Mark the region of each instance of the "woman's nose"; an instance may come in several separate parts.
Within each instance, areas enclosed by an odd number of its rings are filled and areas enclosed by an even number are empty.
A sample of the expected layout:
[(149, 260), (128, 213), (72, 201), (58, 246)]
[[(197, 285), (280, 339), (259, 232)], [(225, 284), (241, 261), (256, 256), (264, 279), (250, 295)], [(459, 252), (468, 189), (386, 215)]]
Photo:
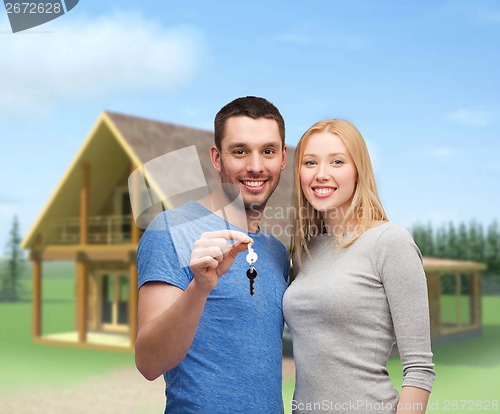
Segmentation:
[(317, 173), (315, 177), (315, 179), (319, 181), (323, 181), (328, 179), (328, 175), (325, 166), (320, 164), (318, 168)]

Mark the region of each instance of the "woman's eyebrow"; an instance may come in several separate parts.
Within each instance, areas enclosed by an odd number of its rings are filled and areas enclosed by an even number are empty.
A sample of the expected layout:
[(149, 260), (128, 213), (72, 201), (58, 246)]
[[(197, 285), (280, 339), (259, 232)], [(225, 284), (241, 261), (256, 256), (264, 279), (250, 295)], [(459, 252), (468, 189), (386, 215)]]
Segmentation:
[[(345, 156), (347, 155), (343, 153), (332, 153), (327, 155), (330, 156), (328, 157), (340, 155)], [(303, 157), (310, 156), (312, 157), (316, 155), (317, 154), (304, 154)]]

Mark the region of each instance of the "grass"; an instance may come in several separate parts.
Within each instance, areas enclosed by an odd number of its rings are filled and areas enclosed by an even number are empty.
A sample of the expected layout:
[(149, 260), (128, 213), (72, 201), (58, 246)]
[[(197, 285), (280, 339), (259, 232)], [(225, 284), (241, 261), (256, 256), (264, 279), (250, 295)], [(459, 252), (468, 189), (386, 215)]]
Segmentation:
[(466, 325), (471, 323), (470, 307), (471, 303), (469, 295), (463, 295), (459, 296), (453, 295), (441, 295), (441, 321), (444, 323), (456, 324), (458, 319), (457, 314), (457, 305), (460, 304), (461, 310), (461, 322)]
[(65, 277), (42, 279), (42, 298), (43, 302), (42, 313), (42, 322), (43, 334), (73, 331), (75, 330), (76, 307), (75, 302), (75, 283), (74, 278)]
[[(110, 372), (117, 368), (126, 366), (135, 367), (133, 353), (116, 352), (39, 344), (34, 343), (31, 338), (32, 307), (27, 295), (24, 300), (16, 303), (0, 303), (0, 390), (6, 390), (34, 386), (40, 383), (57, 386), (66, 386), (79, 380)], [(75, 330), (74, 269), (62, 262), (52, 262), (45, 265), (42, 285), (43, 311), (43, 334)], [(25, 280), (24, 284), (27, 291), (31, 290), (31, 280)]]
[(134, 366), (134, 359), (132, 354), (39, 344), (33, 343), (31, 339), (31, 303), (18, 303), (12, 304), (0, 303), (0, 364), (1, 368), (0, 381), (0, 389), (15, 389), (20, 387), (33, 386), (41, 383), (50, 385), (61, 386), (86, 378), (112, 371), (116, 368), (126, 366)]
[[(31, 339), (31, 323), (32, 311), (31, 304), (26, 296), (25, 301), (14, 303), (0, 303), (0, 391), (35, 386), (40, 383), (63, 387), (85, 378), (90, 378), (110, 372), (121, 367), (134, 367), (134, 359), (132, 353), (125, 353), (38, 344), (33, 343)], [(437, 375), (428, 410), (429, 413), (470, 412), (496, 412), (492, 410), (468, 410), (452, 409), (452, 401), (470, 400), (474, 402), (500, 399), (500, 296), (483, 296), (482, 301), (484, 331), (481, 337), (470, 340), (436, 346), (433, 349)], [(43, 319), (44, 333), (60, 332), (74, 329), (74, 269), (68, 271), (68, 266), (60, 263), (48, 263), (44, 269), (43, 287), (44, 312)], [(402, 379), (402, 370), (399, 358), (391, 358), (388, 367), (395, 388), (399, 390)], [(289, 414), (294, 386), (294, 378), (284, 378), (283, 395), (285, 406), (285, 413)], [(453, 298), (446, 298), (443, 302), (443, 314), (452, 318), (455, 304)], [(30, 282), (25, 280), (27, 290), (31, 289)]]

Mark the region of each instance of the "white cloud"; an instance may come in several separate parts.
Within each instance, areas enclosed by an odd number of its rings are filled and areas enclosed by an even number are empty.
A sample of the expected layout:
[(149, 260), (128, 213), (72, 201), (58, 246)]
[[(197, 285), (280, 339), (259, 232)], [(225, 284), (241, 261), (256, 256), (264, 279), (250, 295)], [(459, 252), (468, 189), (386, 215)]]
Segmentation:
[(5, 204), (16, 204), (21, 202), (22, 201), (21, 197), (15, 195), (11, 195), (3, 193), (0, 193), (0, 205)]
[(302, 27), (294, 28), (277, 34), (273, 37), (276, 41), (301, 46), (312, 46), (312, 45), (331, 48), (337, 50), (361, 50), (373, 44), (373, 41), (367, 38), (358, 35), (327, 32), (305, 25)]
[(427, 210), (429, 211), (424, 211), (418, 214), (404, 212), (400, 210), (393, 212), (389, 210), (388, 214), (391, 219), (409, 229), (417, 223), (422, 224), (432, 223), (433, 226), (437, 228), (444, 223), (448, 223), (450, 221), (457, 223), (469, 220), (457, 210), (442, 208), (438, 208), (432, 209), (432, 207)]
[(500, 23), (500, 10), (489, 10), (483, 9), (478, 12), (478, 18), (482, 21), (486, 23), (489, 23), (496, 24)]
[(493, 118), (493, 114), (489, 112), (483, 111), (465, 109), (461, 109), (451, 113), (444, 116), (445, 120), (453, 122), (461, 125), (472, 126), (485, 126), (490, 124)]
[[(168, 29), (155, 22), (138, 15), (115, 14), (110, 17), (103, 17), (93, 20), (86, 18), (78, 20), (61, 18), (46, 26), (54, 32), (21, 32), (13, 35), (5, 32), (0, 33), (0, 49), (2, 53), (2, 64), (0, 68), (0, 117), (4, 118), (25, 116), (27, 112), (49, 110), (57, 102), (85, 102), (93, 98), (138, 92), (163, 92), (183, 87), (192, 80), (203, 56), (204, 44), (203, 35), (192, 27), (177, 27)], [(0, 26), (7, 26), (5, 20)]]
[(435, 148), (431, 150), (430, 155), (430, 156), (438, 158), (447, 158), (456, 154), (456, 150), (451, 148), (441, 147), (439, 148)]
[(477, 24), (500, 24), (500, 9), (497, 2), (494, 0), (485, 0), (474, 2), (469, 1), (471, 0), (449, 0), (442, 4), (440, 12), (446, 15), (461, 15), (466, 19)]

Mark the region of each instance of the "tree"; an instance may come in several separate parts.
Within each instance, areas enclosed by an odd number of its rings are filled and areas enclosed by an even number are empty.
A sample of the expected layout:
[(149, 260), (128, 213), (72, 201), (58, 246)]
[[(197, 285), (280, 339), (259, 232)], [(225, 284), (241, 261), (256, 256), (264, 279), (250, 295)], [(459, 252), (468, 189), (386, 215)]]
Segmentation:
[(419, 248), (423, 256), (434, 256), (434, 236), (432, 226), (430, 222), (426, 225), (420, 224), (418, 223), (412, 227), (411, 232), (415, 242)]
[(448, 258), (455, 259), (459, 259), (458, 239), (454, 224), (450, 220), (448, 227), (448, 238), (447, 251), (446, 253)]
[(441, 226), (438, 230), (437, 229), (434, 257), (443, 258), (447, 258), (448, 244), (448, 240), (446, 228), (442, 225)]
[(425, 231), (426, 233), (426, 242), (427, 246), (426, 251), (428, 256), (433, 257), (436, 255), (436, 245), (435, 241), (434, 230), (430, 221), (427, 224)]
[(494, 273), (500, 273), (500, 233), (498, 223), (495, 219), (489, 226), (487, 231), (486, 242), (485, 256), (488, 266), (488, 270)]
[(411, 230), (412, 236), (416, 245), (418, 246), (420, 251), (421, 251), (422, 255), (426, 255), (425, 247), (426, 247), (425, 243), (425, 239), (422, 231), (422, 227), (420, 224), (416, 224), (414, 225), (413, 225)]
[(0, 274), (1, 285), (0, 288), (0, 300), (7, 301), (16, 301), (20, 299), (20, 295), (22, 288), (21, 278), (25, 267), (25, 260), (20, 246), (21, 238), (19, 232), (19, 223), (17, 217), (15, 215), (7, 244), (7, 257), (3, 264), (3, 268)]
[(469, 235), (466, 224), (463, 222), (461, 222), (458, 227), (457, 244), (457, 258), (460, 260), (467, 260), (470, 255), (470, 246)]
[(475, 219), (469, 225), (469, 233), (468, 237), (469, 243), (468, 255), (465, 259), (480, 262), (484, 262), (484, 253), (485, 245), (483, 228), (481, 223), (478, 223)]

